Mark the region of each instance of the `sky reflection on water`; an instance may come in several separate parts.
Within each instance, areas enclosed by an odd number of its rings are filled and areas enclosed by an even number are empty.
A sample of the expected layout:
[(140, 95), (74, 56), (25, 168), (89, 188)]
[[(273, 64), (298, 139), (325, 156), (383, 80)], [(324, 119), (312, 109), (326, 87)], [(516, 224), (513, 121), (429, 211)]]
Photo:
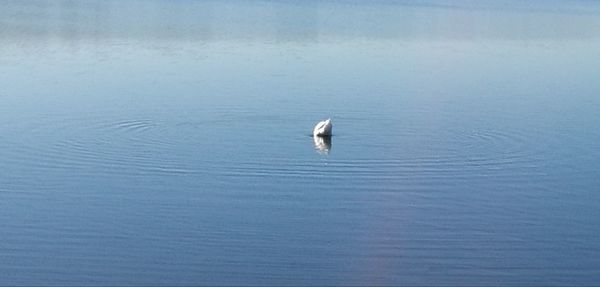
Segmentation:
[[(299, 1), (4, 1), (0, 10), (0, 229), (0, 285), (164, 284), (169, 285), (352, 285), (512, 285), (593, 284), (599, 281), (600, 247), (599, 197), (600, 83), (596, 80), (600, 53), (600, 4), (590, 1)], [(335, 124), (334, 138), (309, 138), (315, 121), (331, 116)]]

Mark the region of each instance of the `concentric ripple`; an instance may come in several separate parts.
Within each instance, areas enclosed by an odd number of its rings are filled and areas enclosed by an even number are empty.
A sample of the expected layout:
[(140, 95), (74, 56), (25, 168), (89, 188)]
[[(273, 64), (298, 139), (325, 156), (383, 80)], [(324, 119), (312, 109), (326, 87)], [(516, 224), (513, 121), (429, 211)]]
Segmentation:
[[(232, 161), (206, 162), (215, 174), (234, 178), (247, 177), (266, 180), (270, 178), (288, 178), (300, 181), (336, 180), (336, 184), (340, 184), (348, 188), (372, 188), (386, 183), (400, 188), (405, 184), (418, 181), (423, 185), (439, 187), (444, 185), (463, 183), (473, 180), (496, 182), (503, 184), (516, 185), (525, 183), (535, 176), (540, 177), (545, 175), (540, 168), (543, 150), (538, 149), (535, 144), (530, 141), (525, 132), (513, 131), (509, 132), (498, 130), (468, 130), (450, 131), (445, 134), (436, 133), (426, 134), (416, 129), (409, 129), (398, 132), (397, 145), (391, 140), (368, 147), (385, 149), (393, 151), (373, 157), (364, 157), (359, 153), (344, 153), (348, 146), (339, 147), (330, 155), (322, 157), (271, 157), (255, 158), (245, 161)], [(333, 146), (340, 145), (356, 146), (360, 136), (347, 135), (336, 139)], [(420, 146), (409, 141), (413, 140), (418, 142), (424, 138), (433, 144)], [(409, 150), (405, 150), (404, 144), (414, 146)]]
[(59, 170), (65, 170), (77, 171), (77, 174), (88, 173), (98, 176), (113, 174), (126, 175), (181, 174), (193, 172), (174, 158), (168, 156), (168, 151), (173, 149), (173, 143), (165, 135), (165, 126), (160, 123), (149, 120), (132, 119), (107, 122), (100, 119), (68, 119), (54, 120), (51, 126), (44, 126), (48, 121), (38, 123), (34, 128), (20, 127), (24, 131), (22, 140), (18, 143), (14, 143), (8, 147), (15, 150), (11, 152), (12, 160), (18, 162), (18, 166), (28, 166), (41, 173), (47, 173)]

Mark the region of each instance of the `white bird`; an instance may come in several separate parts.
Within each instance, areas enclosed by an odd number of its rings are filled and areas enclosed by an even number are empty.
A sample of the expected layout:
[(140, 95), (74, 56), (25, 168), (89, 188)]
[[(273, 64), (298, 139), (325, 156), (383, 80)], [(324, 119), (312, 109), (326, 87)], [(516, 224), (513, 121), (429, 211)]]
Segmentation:
[(313, 136), (318, 137), (327, 137), (332, 135), (332, 126), (331, 119), (327, 119), (316, 124), (313, 131)]

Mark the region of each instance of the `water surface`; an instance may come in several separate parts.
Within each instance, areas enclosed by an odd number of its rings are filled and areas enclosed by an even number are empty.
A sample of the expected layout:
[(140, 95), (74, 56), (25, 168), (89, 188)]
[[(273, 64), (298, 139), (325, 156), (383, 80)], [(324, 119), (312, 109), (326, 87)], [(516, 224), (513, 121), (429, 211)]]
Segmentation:
[[(231, 1), (4, 1), (0, 6), (0, 285), (191, 285), (596, 285), (600, 280), (600, 129), (600, 83), (597, 79), (600, 60), (600, 3), (589, 1), (388, 1)], [(313, 124), (330, 116), (334, 121), (334, 136), (330, 142), (315, 142), (310, 136)]]

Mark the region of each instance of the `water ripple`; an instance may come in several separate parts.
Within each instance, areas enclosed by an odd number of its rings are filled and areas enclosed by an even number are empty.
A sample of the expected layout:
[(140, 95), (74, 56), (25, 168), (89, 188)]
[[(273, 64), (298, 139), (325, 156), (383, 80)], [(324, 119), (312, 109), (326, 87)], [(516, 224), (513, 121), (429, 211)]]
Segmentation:
[[(294, 178), (300, 180), (344, 180), (362, 187), (378, 182), (405, 183), (417, 180), (440, 184), (478, 179), (492, 180), (520, 183), (530, 176), (546, 176), (540, 169), (543, 150), (535, 149), (525, 132), (514, 130), (508, 131), (494, 130), (455, 130), (442, 133), (426, 133), (413, 127), (399, 131), (400, 139), (406, 141), (430, 138), (433, 145), (422, 147), (423, 152), (401, 152), (366, 158), (349, 154), (333, 154), (324, 159), (317, 157), (255, 156), (213, 159), (200, 157), (190, 158), (177, 147), (194, 145), (194, 140), (203, 140), (194, 137), (198, 129), (207, 128), (200, 123), (183, 125), (179, 122), (169, 123), (146, 119), (124, 119), (107, 122), (101, 118), (56, 120), (49, 128), (41, 124), (27, 130), (29, 139), (18, 145), (12, 145), (15, 150), (9, 160), (25, 163), (41, 172), (55, 170), (77, 170), (80, 174), (133, 176), (176, 175), (205, 175), (228, 178)], [(356, 142), (352, 135), (344, 135), (335, 143)], [(36, 138), (43, 138), (51, 144), (37, 144)], [(394, 145), (391, 140), (372, 147)], [(221, 146), (235, 150), (236, 144)], [(190, 130), (186, 134), (182, 129)]]

